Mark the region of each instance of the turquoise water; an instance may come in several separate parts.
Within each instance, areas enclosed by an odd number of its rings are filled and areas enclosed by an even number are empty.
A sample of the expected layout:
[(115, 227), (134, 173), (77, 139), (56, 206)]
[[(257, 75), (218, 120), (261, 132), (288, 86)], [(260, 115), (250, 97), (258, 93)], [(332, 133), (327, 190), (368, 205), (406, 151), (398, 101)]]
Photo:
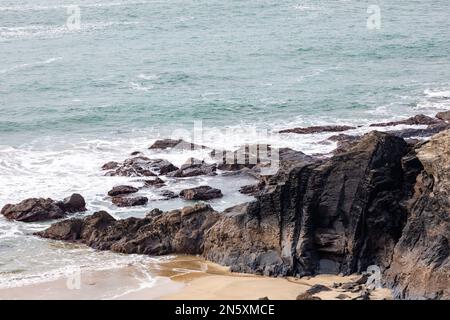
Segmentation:
[[(116, 184), (141, 184), (127, 177), (104, 177), (100, 167), (107, 161), (124, 159), (133, 151), (140, 150), (150, 157), (166, 158), (179, 167), (191, 156), (207, 159), (207, 151), (181, 152), (160, 152), (146, 149), (158, 136), (170, 136), (174, 129), (192, 129), (194, 121), (201, 121), (205, 132), (228, 129), (221, 140), (213, 134), (208, 145), (230, 149), (253, 139), (241, 128), (269, 129), (268, 141), (271, 145), (291, 147), (308, 153), (327, 152), (334, 148), (333, 143), (322, 143), (328, 134), (308, 135), (274, 134), (278, 129), (319, 124), (357, 124), (362, 126), (350, 133), (361, 133), (371, 129), (369, 123), (400, 118), (420, 113), (432, 115), (439, 111), (450, 109), (450, 10), (448, 0), (422, 1), (405, 0), (383, 1), (306, 0), (302, 1), (220, 1), (56, 0), (1, 0), (0, 9), (0, 207), (31, 197), (51, 197), (59, 200), (77, 191), (87, 199), (88, 215), (98, 210), (107, 210), (117, 218), (142, 215), (156, 207), (167, 210), (187, 205), (181, 200), (160, 201), (157, 190), (143, 189), (139, 194), (150, 198), (148, 205), (130, 210), (115, 208), (105, 194)], [(120, 268), (129, 264), (146, 266), (159, 260), (102, 253), (33, 237), (31, 233), (48, 227), (48, 222), (27, 224), (8, 221), (0, 215), (0, 288), (50, 280), (70, 275), (72, 268), (94, 269)], [(217, 211), (252, 199), (237, 192), (240, 186), (255, 182), (249, 178), (217, 177), (192, 178), (181, 181), (167, 179), (168, 188), (178, 193), (183, 188), (206, 184), (221, 188), (225, 196), (210, 203)], [(372, 31), (366, 27), (367, 7), (377, 3), (381, 10), (381, 29)], [(81, 30), (70, 30), (66, 27), (67, 5), (80, 5)]]
[[(13, 145), (44, 137), (82, 137), (115, 136), (154, 129), (189, 126), (194, 119), (203, 121), (205, 126), (220, 126), (247, 123), (279, 127), (326, 122), (362, 122), (423, 112), (433, 112), (446, 107), (446, 101), (428, 97), (424, 90), (443, 92), (450, 90), (450, 7), (447, 0), (427, 1), (375, 1), (381, 8), (381, 30), (370, 30), (366, 28), (367, 10), (372, 1), (185, 1), (83, 0), (79, 1), (35, 0), (18, 1), (2, 0), (0, 9), (0, 144)], [(81, 29), (70, 31), (65, 25), (67, 17), (66, 5), (79, 4), (81, 12)]]

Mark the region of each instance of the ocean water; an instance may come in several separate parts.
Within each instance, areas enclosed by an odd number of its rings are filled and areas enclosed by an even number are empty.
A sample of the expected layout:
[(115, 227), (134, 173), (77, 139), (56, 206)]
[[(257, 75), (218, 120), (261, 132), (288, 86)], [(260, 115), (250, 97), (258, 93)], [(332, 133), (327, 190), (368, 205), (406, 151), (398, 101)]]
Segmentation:
[[(169, 137), (182, 131), (189, 136), (200, 126), (209, 146), (232, 148), (256, 138), (250, 132), (260, 130), (267, 133), (265, 140), (273, 145), (290, 147), (310, 153), (331, 151), (334, 145), (321, 143), (327, 134), (301, 136), (276, 134), (277, 130), (290, 127), (326, 124), (344, 124), (361, 125), (354, 133), (367, 131), (369, 123), (402, 118), (421, 113), (431, 115), (450, 108), (450, 8), (447, 0), (424, 1), (412, 0), (383, 1), (327, 0), (280, 1), (268, 0), (237, 1), (175, 0), (154, 1), (138, 0), (1, 0), (0, 5), (0, 207), (31, 197), (50, 197), (60, 199), (74, 192), (83, 193), (88, 203), (88, 214), (104, 208), (117, 217), (141, 216), (154, 207), (170, 209), (187, 204), (180, 200), (158, 201), (157, 193), (151, 190), (143, 191), (152, 201), (145, 207), (130, 210), (113, 208), (104, 195), (117, 183), (139, 183), (126, 178), (103, 177), (99, 169), (104, 162), (125, 159), (131, 151), (140, 150), (152, 157), (165, 157), (179, 166), (191, 155), (204, 156), (201, 151), (155, 153), (145, 149), (158, 137)], [(129, 257), (108, 253), (98, 254), (89, 249), (44, 240), (31, 236), (32, 232), (45, 228), (49, 223), (24, 224), (7, 221), (0, 216), (0, 286), (15, 286), (67, 274), (67, 266), (116, 268), (129, 263), (154, 263), (155, 257)], [(169, 188), (176, 191), (184, 187), (206, 183), (221, 187), (226, 197), (211, 203), (218, 210), (251, 199), (238, 193), (239, 186), (252, 181), (227, 177), (200, 178), (169, 182)], [(374, 4), (380, 7), (380, 30), (367, 29), (368, 7)], [(80, 29), (67, 28), (68, 7), (75, 4), (80, 8)]]

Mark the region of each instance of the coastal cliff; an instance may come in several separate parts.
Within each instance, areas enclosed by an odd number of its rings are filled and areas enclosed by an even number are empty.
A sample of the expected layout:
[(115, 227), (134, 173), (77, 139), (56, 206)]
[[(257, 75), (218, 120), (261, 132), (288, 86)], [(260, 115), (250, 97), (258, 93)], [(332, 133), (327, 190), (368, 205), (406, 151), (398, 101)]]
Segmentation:
[(364, 272), (368, 266), (375, 265), (381, 269), (383, 283), (393, 290), (395, 298), (414, 299), (419, 298), (450, 299), (450, 263), (449, 259), (450, 209), (449, 201), (450, 187), (450, 129), (432, 137), (428, 142), (409, 143), (396, 135), (374, 131), (365, 135), (343, 152), (339, 152), (330, 158), (315, 159), (303, 157), (290, 161), (282, 161), (280, 171), (274, 176), (260, 178), (262, 187), (254, 201), (230, 208), (220, 213), (203, 204), (164, 213), (155, 209), (143, 219), (133, 218), (116, 220), (104, 211), (85, 218), (75, 218), (58, 222), (37, 235), (47, 238), (80, 242), (101, 250), (155, 255), (175, 253), (202, 254), (206, 259), (231, 267), (232, 271), (278, 276), (302, 276), (323, 273), (348, 274)]

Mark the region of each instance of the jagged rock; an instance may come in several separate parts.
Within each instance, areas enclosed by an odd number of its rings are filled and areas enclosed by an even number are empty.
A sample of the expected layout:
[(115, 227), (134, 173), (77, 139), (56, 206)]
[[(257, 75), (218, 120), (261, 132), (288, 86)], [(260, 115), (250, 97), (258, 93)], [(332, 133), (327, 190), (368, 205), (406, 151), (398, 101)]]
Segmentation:
[(392, 263), (383, 278), (386, 284), (393, 288), (394, 298), (411, 299), (450, 299), (450, 169), (450, 129), (433, 137), (426, 143), (416, 150), (417, 158), (423, 166), (424, 170), (418, 176), (414, 189), (415, 193), (408, 204), (409, 210), (409, 217), (400, 239), (395, 247)]
[(340, 132), (354, 129), (356, 128), (352, 126), (342, 125), (328, 125), (324, 126), (314, 126), (302, 128), (297, 128), (287, 129), (279, 131), (279, 133), (287, 133), (306, 134), (311, 134), (327, 132)]
[(200, 186), (198, 187), (185, 189), (180, 192), (180, 195), (183, 199), (188, 200), (208, 200), (222, 197), (223, 196), (221, 190), (207, 186)]
[(171, 177), (189, 177), (201, 175), (214, 175), (216, 170), (217, 164), (209, 164), (205, 163), (205, 161), (193, 158), (189, 158), (178, 170), (171, 172), (166, 176)]
[(45, 238), (73, 241), (86, 244), (93, 248), (101, 250), (109, 250), (122, 253), (135, 253), (153, 255), (162, 255), (172, 253), (195, 254), (201, 253), (204, 240), (205, 231), (219, 219), (220, 215), (209, 206), (202, 204), (192, 207), (187, 207), (181, 210), (175, 210), (161, 214), (148, 215), (144, 218), (129, 218), (121, 220), (116, 220), (106, 212), (102, 211), (82, 219), (70, 219), (54, 224), (44, 231), (35, 234)]
[(251, 185), (248, 185), (242, 186), (239, 190), (240, 193), (250, 195), (258, 195), (263, 187), (263, 185), (259, 184), (255, 184)]
[(67, 198), (62, 201), (57, 202), (49, 198), (45, 199), (43, 198), (33, 198), (27, 199), (17, 204), (7, 204), (2, 208), (1, 213), (3, 215), (8, 219), (24, 222), (29, 222), (42, 221), (63, 218), (68, 213), (72, 213), (86, 211), (84, 198), (78, 194), (73, 194), (72, 196)]
[(386, 266), (390, 264), (388, 252), (392, 252), (395, 244), (400, 237), (406, 217), (406, 211), (398, 204), (404, 195), (402, 180), (401, 158), (409, 151), (405, 140), (383, 133), (373, 132), (362, 137), (358, 144), (345, 153), (337, 155), (326, 161), (312, 162), (304, 162), (288, 172), (273, 177), (277, 183), (269, 184), (265, 193), (259, 196), (257, 201), (227, 210), (221, 220), (209, 230), (205, 245), (204, 256), (208, 259), (231, 267), (231, 271), (258, 273), (269, 275), (308, 275), (320, 272), (349, 274), (364, 271), (371, 263)]
[(68, 197), (63, 200), (56, 203), (63, 211), (67, 213), (71, 213), (82, 212), (87, 211), (85, 199), (79, 194), (75, 193)]
[(111, 161), (107, 163), (102, 166), (102, 170), (111, 170), (115, 169), (119, 167), (119, 163), (115, 161)]
[(139, 191), (139, 189), (132, 186), (125, 185), (122, 185), (118, 186), (113, 187), (113, 189), (108, 192), (108, 195), (113, 197), (116, 196), (128, 194), (135, 193)]
[(441, 112), (437, 113), (436, 118), (437, 118), (444, 121), (449, 122), (450, 122), (450, 111), (444, 111), (446, 112)]
[(378, 123), (372, 124), (369, 126), (374, 127), (383, 127), (387, 126), (406, 125), (432, 125), (436, 124), (441, 123), (441, 121), (435, 118), (431, 117), (421, 114), (414, 116), (407, 119), (398, 121), (383, 123)]
[(177, 170), (178, 168), (165, 159), (152, 159), (142, 156), (138, 156), (125, 160), (122, 164), (118, 164), (112, 171), (108, 171), (105, 175), (112, 176), (128, 176), (132, 177), (137, 176), (154, 176), (157, 174), (163, 175), (173, 171)]
[(207, 148), (204, 146), (187, 142), (181, 139), (161, 139), (163, 140), (158, 140), (153, 143), (149, 148), (150, 149), (163, 149), (174, 148), (182, 150), (191, 150), (202, 149)]
[(146, 197), (141, 196), (137, 197), (131, 197), (117, 196), (112, 198), (112, 203), (119, 207), (126, 207), (139, 206), (146, 205), (148, 202), (148, 198)]

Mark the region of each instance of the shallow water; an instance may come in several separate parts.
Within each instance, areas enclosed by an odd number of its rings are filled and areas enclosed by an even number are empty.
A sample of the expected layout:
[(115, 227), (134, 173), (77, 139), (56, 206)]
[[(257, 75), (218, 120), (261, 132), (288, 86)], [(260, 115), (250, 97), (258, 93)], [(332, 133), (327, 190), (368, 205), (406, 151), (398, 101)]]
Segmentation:
[[(151, 152), (146, 149), (156, 138), (183, 134), (192, 139), (201, 122), (203, 142), (209, 146), (231, 149), (244, 143), (259, 140), (252, 132), (258, 129), (267, 134), (261, 140), (276, 146), (289, 147), (309, 153), (329, 152), (335, 145), (321, 142), (328, 134), (298, 136), (274, 133), (280, 129), (298, 126), (328, 124), (363, 125), (350, 133), (366, 132), (369, 123), (402, 118), (419, 113), (433, 115), (439, 111), (450, 109), (450, 14), (447, 0), (425, 1), (376, 1), (381, 9), (381, 30), (368, 30), (366, 26), (368, 3), (348, 0), (290, 1), (257, 0), (253, 1), (127, 0), (79, 0), (81, 23), (81, 30), (69, 30), (66, 25), (68, 0), (2, 0), (0, 9), (0, 205), (38, 196), (60, 199), (74, 192), (83, 193), (88, 203), (88, 214), (101, 209), (107, 210), (116, 217), (141, 216), (152, 208), (171, 209), (188, 204), (182, 200), (158, 201), (157, 190), (147, 189), (140, 191), (152, 200), (147, 206), (131, 210), (114, 208), (104, 196), (111, 187), (120, 183), (139, 183), (127, 178), (104, 177), (99, 169), (107, 161), (124, 159), (133, 151), (140, 150), (152, 157), (165, 157), (179, 166), (191, 155), (202, 157), (202, 152)], [(67, 266), (91, 265), (96, 268), (136, 262), (149, 257), (128, 257), (37, 239), (29, 234), (46, 227), (48, 223), (24, 224), (7, 221), (0, 216), (0, 286), (12, 286), (64, 273)], [(225, 197), (210, 203), (218, 210), (252, 199), (238, 193), (239, 186), (252, 182), (246, 179), (202, 177), (169, 183), (168, 188), (178, 191), (183, 187), (207, 183), (222, 188)]]

